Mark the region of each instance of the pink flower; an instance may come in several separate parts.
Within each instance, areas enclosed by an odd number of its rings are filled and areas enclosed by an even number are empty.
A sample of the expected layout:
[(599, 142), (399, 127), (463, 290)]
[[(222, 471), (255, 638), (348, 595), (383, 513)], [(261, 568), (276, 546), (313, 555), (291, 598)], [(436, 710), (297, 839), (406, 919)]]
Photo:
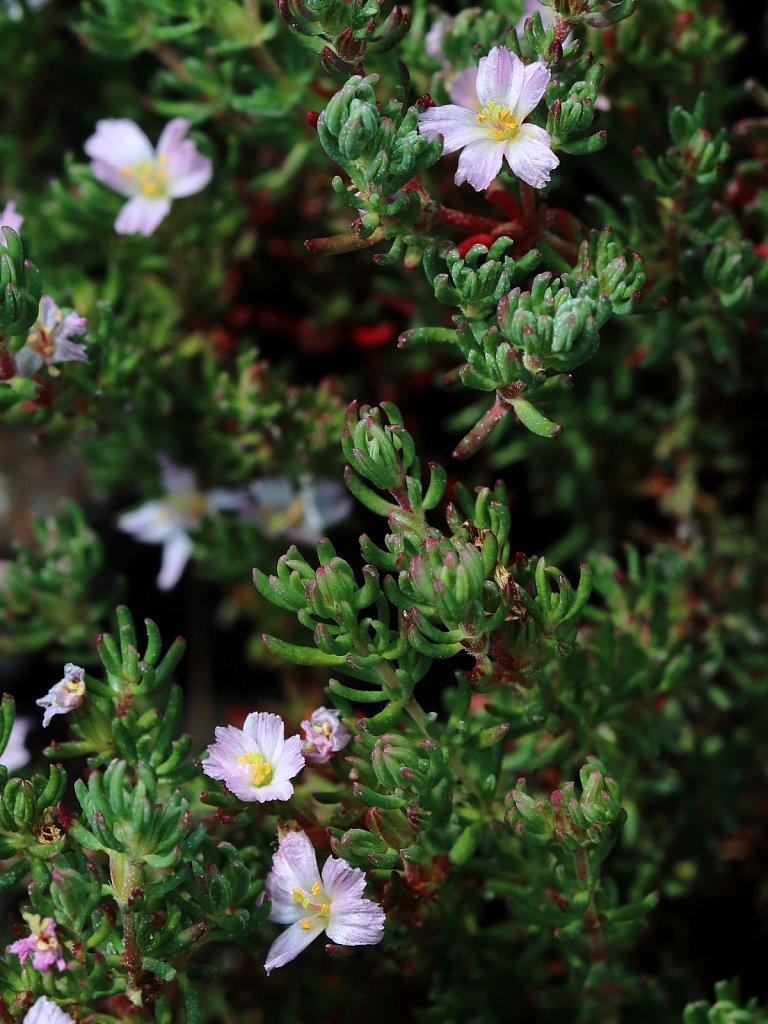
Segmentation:
[(43, 719), (43, 726), (47, 727), (54, 715), (68, 713), (82, 705), (86, 689), (84, 678), (84, 669), (71, 663), (66, 663), (64, 670), (64, 677), (50, 689), (46, 695), (36, 701), (36, 705), (46, 708)]
[(54, 966), (60, 971), (66, 969), (66, 963), (61, 955), (62, 948), (56, 936), (56, 925), (52, 918), (42, 918), (38, 915), (33, 915), (22, 911), (22, 915), (30, 929), (30, 935), (8, 946), (8, 951), (16, 954), (19, 958), (22, 965), (31, 958), (33, 968), (39, 972), (46, 973)]
[(24, 1017), (23, 1024), (75, 1024), (74, 1020), (54, 1002), (45, 996), (40, 996)]
[(5, 749), (0, 754), (0, 764), (6, 767), (9, 773), (14, 772), (28, 763), (30, 758), (26, 745), (26, 736), (31, 730), (33, 723), (33, 719), (23, 715), (15, 718)]
[(424, 110), (419, 116), (419, 131), (431, 139), (442, 135), (446, 154), (463, 148), (455, 177), (457, 186), (467, 181), (478, 191), (485, 190), (499, 173), (504, 157), (517, 176), (535, 188), (542, 188), (550, 180), (549, 172), (560, 163), (550, 148), (551, 138), (544, 129), (523, 120), (540, 102), (550, 78), (550, 72), (544, 61), (526, 65), (513, 53), (504, 47), (495, 47), (480, 61), (477, 69), (469, 68), (457, 75), (449, 85), (449, 94), (454, 103)]
[(164, 128), (155, 151), (142, 130), (129, 119), (108, 119), (97, 122), (96, 131), (85, 143), (85, 152), (92, 158), (91, 169), (98, 181), (130, 199), (122, 208), (115, 223), (117, 233), (151, 235), (170, 210), (171, 199), (190, 196), (202, 190), (211, 180), (213, 163), (199, 152), (194, 141), (185, 139), (191, 122), (177, 117)]
[(60, 371), (53, 369), (53, 364), (69, 361), (89, 361), (84, 345), (70, 341), (71, 337), (84, 334), (87, 328), (86, 320), (73, 311), (65, 315), (50, 296), (43, 296), (40, 302), (38, 317), (28, 334), (25, 344), (15, 356), (16, 372), (22, 376), (31, 377), (46, 364), (54, 377)]
[(189, 534), (199, 527), (205, 516), (224, 510), (239, 510), (249, 503), (245, 492), (220, 488), (205, 492), (200, 491), (193, 470), (176, 466), (167, 455), (158, 456), (166, 497), (149, 501), (132, 511), (122, 514), (118, 520), (118, 527), (144, 543), (158, 543), (163, 545), (160, 573), (157, 578), (157, 586), (162, 590), (172, 589), (180, 579), (193, 550), (193, 540)]
[(319, 874), (315, 852), (309, 839), (303, 831), (288, 833), (281, 838), (278, 850), (274, 857), (272, 870), (266, 879), (265, 894), (272, 904), (269, 920), (290, 926), (272, 943), (264, 967), (268, 973), (292, 960), (324, 930), (332, 942), (349, 946), (375, 944), (383, 938), (385, 915), (380, 905), (362, 897), (366, 882), (365, 872), (331, 856)]
[(24, 219), (22, 215), (17, 212), (16, 207), (16, 202), (11, 199), (0, 213), (0, 228), (5, 226), (9, 227), (14, 231), (18, 233), (22, 226)]
[(344, 748), (350, 742), (351, 734), (347, 728), (340, 720), (340, 712), (335, 709), (328, 709), (322, 707), (315, 710), (308, 721), (303, 721), (302, 725), (305, 735), (302, 751), (306, 761), (315, 764), (324, 764), (331, 758), (332, 754)]
[(246, 802), (290, 799), (294, 790), (291, 780), (306, 763), (301, 753), (302, 739), (297, 735), (284, 739), (284, 722), (279, 715), (260, 712), (248, 714), (242, 730), (232, 726), (215, 728), (216, 742), (208, 747), (209, 758), (203, 762), (203, 771), (206, 775), (223, 782), (234, 795)]
[(346, 488), (336, 481), (328, 479), (316, 480), (308, 476), (302, 477), (297, 484), (287, 477), (282, 476), (254, 481), (250, 484), (249, 491), (254, 503), (254, 510), (245, 517), (254, 519), (268, 536), (283, 534), (297, 543), (315, 543), (323, 537), (327, 528), (343, 520), (351, 512), (352, 502)]

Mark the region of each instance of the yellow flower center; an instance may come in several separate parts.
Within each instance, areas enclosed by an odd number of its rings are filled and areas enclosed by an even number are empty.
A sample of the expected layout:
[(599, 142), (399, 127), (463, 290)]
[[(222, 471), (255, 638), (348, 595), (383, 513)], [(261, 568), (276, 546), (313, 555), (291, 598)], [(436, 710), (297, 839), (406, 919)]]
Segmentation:
[(251, 766), (251, 784), (257, 787), (261, 787), (269, 783), (272, 778), (272, 767), (270, 763), (266, 761), (261, 753), (255, 752), (250, 752), (238, 758), (238, 763), (247, 764)]
[[(330, 910), (330, 901), (327, 895), (321, 888), (320, 883), (314, 882), (309, 894), (299, 887), (295, 887), (292, 892), (292, 899), (304, 909), (310, 911), (312, 916), (301, 918), (300, 923), (303, 930), (308, 930), (320, 923), (324, 925), (327, 921)], [(319, 917), (321, 921), (317, 922)]]
[(157, 160), (149, 161), (141, 161), (131, 166), (124, 166), (121, 170), (124, 177), (134, 182), (142, 194), (149, 198), (155, 198), (164, 197), (167, 193), (168, 186), (167, 181), (167, 171), (164, 166), (167, 162), (167, 157), (161, 155)]
[(497, 104), (489, 101), (477, 115), (477, 122), (487, 130), (491, 137), (499, 141), (513, 139), (518, 132), (519, 126), (512, 115), (509, 108), (502, 108)]
[(80, 681), (70, 678), (66, 678), (64, 682), (65, 683), (64, 688), (68, 694), (70, 694), (76, 697), (83, 697), (86, 689), (84, 681)]

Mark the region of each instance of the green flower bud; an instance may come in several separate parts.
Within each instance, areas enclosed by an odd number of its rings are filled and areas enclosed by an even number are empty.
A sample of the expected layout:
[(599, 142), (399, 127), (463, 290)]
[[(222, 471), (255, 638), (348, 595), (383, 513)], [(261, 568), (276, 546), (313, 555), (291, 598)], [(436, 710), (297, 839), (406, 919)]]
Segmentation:
[(330, 838), (331, 851), (336, 856), (345, 860), (353, 866), (364, 868), (370, 868), (375, 858), (375, 866), (394, 868), (399, 865), (400, 859), (397, 853), (390, 850), (385, 842), (378, 837), (363, 829), (352, 829), (342, 833), (332, 832)]
[(11, 778), (7, 784), (2, 798), (5, 806), (14, 821), (20, 826), (28, 826), (34, 821), (37, 815), (37, 802), (32, 784), (28, 780), (15, 778)]
[(418, 830), (405, 810), (397, 809), (371, 808), (367, 811), (365, 821), (369, 830), (390, 847), (396, 850), (400, 850), (413, 844), (418, 836)]
[(376, 740), (371, 756), (371, 763), (377, 779), (384, 788), (389, 790), (406, 788), (415, 781), (422, 778), (426, 764), (406, 738), (398, 734), (384, 734)]

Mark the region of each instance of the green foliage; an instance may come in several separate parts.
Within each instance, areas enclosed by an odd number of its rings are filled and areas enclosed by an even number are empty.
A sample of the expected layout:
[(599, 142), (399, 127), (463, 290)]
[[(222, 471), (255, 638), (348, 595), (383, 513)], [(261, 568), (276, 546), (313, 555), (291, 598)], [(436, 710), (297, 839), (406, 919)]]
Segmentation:
[(100, 540), (88, 524), (81, 508), (70, 503), (63, 513), (32, 523), (36, 546), (19, 545), (14, 559), (3, 562), (0, 574), (0, 649), (11, 652), (40, 650), (54, 645), (68, 652), (82, 652), (87, 649), (93, 630), (105, 615), (105, 602), (97, 597), (96, 581), (103, 564), (104, 554)]
[(721, 981), (715, 985), (716, 1002), (711, 1005), (702, 1000), (687, 1005), (683, 1014), (683, 1024), (728, 1024), (733, 1021), (742, 1024), (759, 1024), (766, 1020), (766, 1010), (758, 1005), (758, 999), (751, 999), (745, 1005), (740, 996), (738, 982)]

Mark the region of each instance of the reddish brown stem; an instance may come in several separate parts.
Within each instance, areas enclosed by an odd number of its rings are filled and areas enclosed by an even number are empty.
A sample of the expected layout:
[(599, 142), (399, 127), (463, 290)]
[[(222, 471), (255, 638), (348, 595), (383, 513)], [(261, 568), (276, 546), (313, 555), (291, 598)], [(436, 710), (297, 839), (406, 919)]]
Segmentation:
[(453, 451), (452, 456), (457, 459), (463, 460), (471, 456), (485, 443), (501, 420), (509, 413), (511, 406), (500, 398), (494, 404), (465, 436)]

